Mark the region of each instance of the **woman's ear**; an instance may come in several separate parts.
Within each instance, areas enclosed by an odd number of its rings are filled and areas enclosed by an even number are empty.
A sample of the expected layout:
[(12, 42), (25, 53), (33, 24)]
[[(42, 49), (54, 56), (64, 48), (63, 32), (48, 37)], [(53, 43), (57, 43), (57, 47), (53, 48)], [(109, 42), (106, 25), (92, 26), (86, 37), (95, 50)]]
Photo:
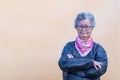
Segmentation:
[(74, 28), (76, 29), (77, 32), (78, 30), (78, 28)]
[(91, 28), (92, 31), (94, 28)]

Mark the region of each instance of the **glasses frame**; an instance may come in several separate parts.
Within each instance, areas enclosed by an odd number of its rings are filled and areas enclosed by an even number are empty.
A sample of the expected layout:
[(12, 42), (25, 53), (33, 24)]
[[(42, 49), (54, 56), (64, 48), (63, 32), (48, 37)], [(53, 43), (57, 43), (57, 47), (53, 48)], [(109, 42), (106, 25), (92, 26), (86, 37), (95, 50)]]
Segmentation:
[(93, 27), (91, 26), (84, 26), (82, 25), (77, 27), (81, 30), (83, 30), (83, 28), (88, 31), (89, 30), (93, 29)]

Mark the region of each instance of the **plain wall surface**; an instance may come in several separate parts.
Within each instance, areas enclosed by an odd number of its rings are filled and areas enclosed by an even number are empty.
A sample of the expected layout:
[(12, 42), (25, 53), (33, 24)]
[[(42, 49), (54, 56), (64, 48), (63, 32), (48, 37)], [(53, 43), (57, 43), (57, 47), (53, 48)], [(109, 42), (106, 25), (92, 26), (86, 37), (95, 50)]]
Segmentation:
[(120, 0), (41, 0), (0, 0), (0, 80), (62, 80), (61, 70), (59, 68), (57, 63), (64, 45), (69, 41), (70, 41), (74, 40), (77, 35), (77, 33), (75, 29), (74, 28), (74, 20), (76, 16), (79, 12), (86, 11), (93, 13), (95, 17), (96, 21), (96, 26), (92, 34), (94, 40), (99, 43), (104, 47), (107, 52), (108, 57), (109, 61), (109, 65), (106, 74), (103, 75), (101, 80), (119, 80), (120, 74), (120, 69), (119, 71), (120, 63), (120, 48), (119, 50), (120, 44), (120, 35), (119, 37), (120, 31)]

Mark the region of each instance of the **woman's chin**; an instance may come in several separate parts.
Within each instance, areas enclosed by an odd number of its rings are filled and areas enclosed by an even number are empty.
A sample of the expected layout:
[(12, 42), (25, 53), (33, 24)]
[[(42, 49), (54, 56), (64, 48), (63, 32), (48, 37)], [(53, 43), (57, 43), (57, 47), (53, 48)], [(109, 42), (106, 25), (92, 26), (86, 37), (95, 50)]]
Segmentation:
[(80, 36), (79, 35), (80, 39), (85, 40), (89, 39), (89, 36), (86, 35), (82, 36), (84, 35)]

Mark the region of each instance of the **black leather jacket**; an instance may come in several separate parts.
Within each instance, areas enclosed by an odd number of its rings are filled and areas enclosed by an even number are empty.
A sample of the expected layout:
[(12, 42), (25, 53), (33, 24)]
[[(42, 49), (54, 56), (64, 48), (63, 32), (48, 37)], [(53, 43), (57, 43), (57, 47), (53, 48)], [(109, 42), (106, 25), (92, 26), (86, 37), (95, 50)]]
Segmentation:
[[(108, 61), (107, 57), (106, 52), (102, 46), (94, 42), (93, 44), (93, 48), (92, 49), (87, 56), (83, 57), (80, 56), (82, 55), (80, 55), (75, 47), (75, 42), (73, 41), (68, 43), (67, 43), (64, 48), (62, 52), (61, 56), (58, 62), (59, 66), (63, 73), (63, 80), (100, 80), (100, 76), (104, 74), (105, 73), (107, 69)], [(100, 62), (104, 63), (103, 64), (101, 69), (97, 70), (94, 67), (94, 63), (93, 65), (94, 60)], [(75, 57), (73, 58), (68, 58), (66, 54), (70, 54), (69, 53), (73, 55)]]

